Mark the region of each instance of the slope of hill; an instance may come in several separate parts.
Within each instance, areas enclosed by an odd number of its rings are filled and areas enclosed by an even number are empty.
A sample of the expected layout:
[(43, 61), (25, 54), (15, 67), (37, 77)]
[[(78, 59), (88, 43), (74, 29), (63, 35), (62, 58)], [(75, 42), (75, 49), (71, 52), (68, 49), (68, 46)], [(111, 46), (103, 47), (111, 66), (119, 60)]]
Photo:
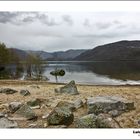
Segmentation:
[(74, 60), (85, 61), (111, 61), (128, 60), (140, 60), (140, 41), (118, 41), (120, 42), (116, 42), (99, 46), (91, 50), (88, 50), (84, 52), (80, 55), (75, 58)]
[(31, 53), (36, 55), (39, 54), (42, 58), (44, 60), (51, 60), (49, 61), (53, 60), (60, 61), (68, 60), (72, 60), (76, 57), (82, 53), (86, 51), (87, 50), (81, 50), (83, 49), (79, 50), (69, 50), (65, 51), (51, 52), (53, 53), (42, 51), (33, 51), (31, 50), (27, 51), (14, 48), (10, 48), (10, 50), (11, 50), (17, 54), (20, 58), (21, 60), (25, 60), (28, 54)]
[(9, 50), (17, 54), (21, 60), (25, 60), (28, 54), (26, 51), (15, 48), (9, 48)]

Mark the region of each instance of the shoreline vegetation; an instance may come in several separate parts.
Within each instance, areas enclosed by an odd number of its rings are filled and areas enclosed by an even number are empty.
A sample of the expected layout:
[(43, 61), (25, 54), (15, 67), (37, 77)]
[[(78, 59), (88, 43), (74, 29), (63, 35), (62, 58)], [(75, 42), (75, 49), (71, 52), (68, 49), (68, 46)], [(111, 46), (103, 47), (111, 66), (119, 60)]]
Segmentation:
[[(75, 95), (62, 93), (56, 93), (55, 90), (56, 88), (60, 88), (66, 85), (65, 83), (50, 83), (46, 81), (31, 81), (11, 80), (0, 80), (0, 89), (4, 88), (8, 88), (16, 90), (17, 92), (13, 94), (8, 94), (0, 93), (0, 112), (5, 113), (7, 118), (11, 121), (15, 121), (17, 123), (17, 127), (20, 128), (77, 128), (76, 124), (75, 123), (79, 117), (80, 118), (81, 118), (88, 114), (87, 111), (86, 101), (87, 103), (88, 98), (103, 96), (106, 97), (110, 96), (111, 97), (120, 97), (125, 99), (134, 103), (135, 109), (124, 112), (113, 118), (113, 122), (111, 122), (111, 126), (107, 126), (110, 128), (139, 128), (140, 114), (140, 101), (139, 103), (140, 96), (139, 91), (140, 85), (86, 85), (76, 84), (77, 89), (79, 93), (79, 94)], [(65, 104), (67, 106), (71, 107), (71, 103), (75, 102), (75, 101), (79, 102), (76, 100), (81, 100), (81, 104), (73, 113), (74, 117), (72, 123), (68, 125), (66, 125), (62, 123), (61, 125), (57, 124), (58, 125), (49, 124), (47, 119), (48, 115), (54, 113), (53, 116), (58, 111), (59, 111), (63, 114), (66, 110), (58, 110), (58, 106), (61, 107)], [(14, 111), (14, 113), (10, 111), (8, 106), (15, 103), (24, 104), (32, 103), (32, 101), (42, 102), (41, 105), (36, 105), (31, 107), (31, 108), (38, 118), (34, 119), (25, 119), (25, 115), (24, 117), (19, 117)], [(28, 90), (30, 93), (30, 95), (26, 96), (21, 95), (21, 90)], [(99, 116), (104, 118), (106, 123), (106, 116)], [(114, 119), (119, 125), (116, 124), (114, 125)], [(83, 124), (79, 124), (80, 127), (83, 127)], [(55, 113), (54, 110), (56, 107), (57, 111)], [(71, 119), (71, 113), (68, 119)], [(90, 126), (91, 129), (94, 126)], [(65, 112), (69, 113), (68, 110)], [(90, 117), (95, 117), (93, 116), (87, 116)], [(88, 126), (85, 127), (89, 128)]]

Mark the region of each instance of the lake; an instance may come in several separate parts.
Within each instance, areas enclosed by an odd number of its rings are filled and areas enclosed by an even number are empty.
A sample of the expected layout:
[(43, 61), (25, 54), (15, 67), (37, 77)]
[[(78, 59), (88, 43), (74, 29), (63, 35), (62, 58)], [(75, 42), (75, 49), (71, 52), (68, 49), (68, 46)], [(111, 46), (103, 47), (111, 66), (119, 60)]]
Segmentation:
[(56, 68), (59, 69), (64, 69), (66, 73), (63, 77), (58, 77), (58, 82), (60, 82), (65, 83), (75, 79), (76, 83), (94, 85), (115, 85), (132, 84), (132, 85), (136, 84), (140, 84), (140, 62), (133, 61), (129, 62), (128, 61), (110, 62), (84, 62), (86, 61), (81, 62), (63, 61), (49, 61), (47, 66), (45, 67), (45, 71), (44, 75), (46, 75), (49, 79), (50, 82), (54, 82), (56, 81), (54, 76), (50, 75), (50, 72), (55, 70)]

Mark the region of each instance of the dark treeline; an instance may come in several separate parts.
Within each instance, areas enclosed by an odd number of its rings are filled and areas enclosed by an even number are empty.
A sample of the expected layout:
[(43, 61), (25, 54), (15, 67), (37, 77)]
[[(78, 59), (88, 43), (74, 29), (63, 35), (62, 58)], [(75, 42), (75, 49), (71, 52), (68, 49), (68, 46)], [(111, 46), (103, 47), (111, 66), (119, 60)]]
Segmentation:
[(29, 53), (25, 60), (21, 62), (20, 58), (12, 49), (8, 49), (4, 43), (0, 43), (0, 79), (15, 79), (20, 78), (25, 72), (26, 76), (25, 75), (26, 79), (34, 79), (38, 80), (42, 79), (43, 71), (42, 62), (42, 58), (41, 60), (40, 54), (34, 55)]

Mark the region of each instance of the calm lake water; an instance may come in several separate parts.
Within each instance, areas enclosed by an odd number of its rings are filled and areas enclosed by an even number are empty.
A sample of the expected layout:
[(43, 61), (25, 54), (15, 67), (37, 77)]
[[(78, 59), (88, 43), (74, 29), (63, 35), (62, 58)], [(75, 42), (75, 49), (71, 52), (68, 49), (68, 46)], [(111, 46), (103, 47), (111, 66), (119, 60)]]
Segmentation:
[(56, 68), (59, 69), (64, 69), (66, 73), (65, 76), (61, 77), (58, 77), (58, 82), (62, 82), (63, 83), (68, 82), (75, 79), (76, 83), (95, 85), (109, 85), (136, 84), (140, 84), (140, 62), (133, 61), (129, 62), (124, 61), (114, 62), (66, 62), (50, 61), (52, 62), (48, 62), (48, 64), (45, 69), (45, 73), (44, 73), (50, 80), (48, 81), (53, 82), (55, 82), (55, 77), (51, 75), (50, 76), (50, 72), (55, 70)]

